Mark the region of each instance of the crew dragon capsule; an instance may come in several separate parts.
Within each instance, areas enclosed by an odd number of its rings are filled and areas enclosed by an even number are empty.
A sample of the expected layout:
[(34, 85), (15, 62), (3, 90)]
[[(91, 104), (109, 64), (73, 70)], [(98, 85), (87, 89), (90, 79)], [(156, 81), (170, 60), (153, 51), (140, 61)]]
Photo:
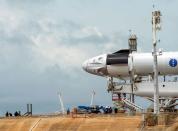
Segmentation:
[[(111, 54), (105, 54), (97, 56), (85, 61), (82, 65), (83, 69), (87, 72), (93, 74), (101, 76), (106, 76), (119, 78), (120, 77), (128, 77), (131, 70), (135, 72), (133, 73), (140, 76), (145, 76), (153, 73), (153, 57), (152, 53), (141, 53), (135, 52), (129, 53), (131, 52), (127, 49), (123, 49)], [(158, 74), (161, 75), (177, 75), (178, 73), (178, 61), (177, 63), (178, 57), (178, 52), (165, 52), (159, 51), (157, 55), (158, 67)]]

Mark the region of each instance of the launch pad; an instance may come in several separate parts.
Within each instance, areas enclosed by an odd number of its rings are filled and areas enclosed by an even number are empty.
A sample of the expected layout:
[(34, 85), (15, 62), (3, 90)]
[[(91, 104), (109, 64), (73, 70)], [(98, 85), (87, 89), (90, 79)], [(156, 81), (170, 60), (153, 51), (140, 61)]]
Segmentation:
[[(143, 126), (144, 128), (145, 113), (151, 113), (150, 118), (153, 123), (158, 124), (160, 120), (161, 113), (170, 112), (177, 112), (176, 107), (178, 104), (177, 100), (178, 98), (178, 81), (176, 75), (178, 75), (178, 52), (163, 52), (160, 48), (157, 52), (157, 43), (161, 41), (157, 39), (157, 33), (161, 28), (160, 24), (161, 22), (161, 11), (152, 11), (152, 43), (153, 47), (152, 51), (147, 53), (143, 52), (141, 53), (137, 52), (137, 38), (135, 34), (131, 34), (130, 30), (130, 38), (128, 39), (129, 49), (122, 49), (116, 52), (109, 54), (105, 54), (94, 57), (89, 59), (84, 62), (82, 66), (85, 71), (92, 74), (100, 76), (106, 77), (108, 82), (107, 87), (108, 92), (112, 93), (112, 99), (116, 108), (121, 112), (124, 112), (129, 110), (132, 115), (137, 111), (141, 112), (143, 117)], [(135, 96), (143, 97), (153, 102), (153, 107), (150, 111), (146, 111), (143, 107), (139, 106), (135, 103)], [(177, 79), (170, 81), (165, 79), (167, 77), (173, 77)]]
[[(153, 92), (154, 90), (153, 81), (149, 80), (149, 78), (146, 80), (141, 80), (141, 78), (139, 82), (134, 82), (133, 87), (133, 91), (132, 88), (131, 83), (123, 82), (123, 80), (119, 82), (113, 81), (113, 79), (108, 81), (108, 91), (115, 95), (115, 98), (113, 99), (114, 103), (117, 103), (116, 105), (120, 108), (122, 106), (118, 104), (119, 103), (124, 103), (124, 105), (128, 108), (132, 110), (137, 110), (143, 112), (144, 112), (143, 108), (135, 104), (135, 103), (129, 100), (131, 99), (127, 97), (127, 96), (132, 94), (138, 96), (143, 97), (151, 101), (151, 102), (155, 101), (153, 99)], [(178, 86), (178, 81), (165, 81), (163, 82), (159, 82), (159, 105), (160, 111), (165, 112), (174, 112), (175, 108), (178, 104), (177, 102)]]

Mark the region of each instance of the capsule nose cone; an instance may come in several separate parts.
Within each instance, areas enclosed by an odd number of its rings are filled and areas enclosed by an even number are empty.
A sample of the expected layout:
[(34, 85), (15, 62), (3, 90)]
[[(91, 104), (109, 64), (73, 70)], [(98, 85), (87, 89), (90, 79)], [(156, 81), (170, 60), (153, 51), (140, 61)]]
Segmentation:
[(85, 70), (86, 72), (87, 68), (87, 61), (85, 61), (82, 65), (83, 70)]

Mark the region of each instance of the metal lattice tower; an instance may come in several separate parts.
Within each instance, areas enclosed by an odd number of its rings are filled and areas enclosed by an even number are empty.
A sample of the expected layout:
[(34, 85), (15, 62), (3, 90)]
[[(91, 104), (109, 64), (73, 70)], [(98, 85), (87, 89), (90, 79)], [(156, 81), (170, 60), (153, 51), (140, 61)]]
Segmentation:
[(156, 44), (157, 46), (156, 32), (160, 30), (161, 28), (160, 24), (161, 20), (160, 18), (161, 14), (160, 11), (156, 11), (152, 12), (152, 28), (153, 40), (152, 38), (153, 42), (153, 58), (154, 62), (153, 64), (154, 80), (154, 114), (158, 115), (159, 113), (159, 94), (158, 79), (158, 71), (157, 56), (157, 51)]
[(62, 93), (60, 92), (58, 92), (58, 96), (60, 101), (60, 103), (62, 114), (65, 114), (65, 110), (62, 98)]

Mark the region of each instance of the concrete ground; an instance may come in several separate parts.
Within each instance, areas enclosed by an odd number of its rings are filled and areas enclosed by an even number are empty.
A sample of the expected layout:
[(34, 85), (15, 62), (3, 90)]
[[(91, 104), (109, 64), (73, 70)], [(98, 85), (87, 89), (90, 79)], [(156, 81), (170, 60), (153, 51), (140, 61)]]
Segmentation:
[[(66, 117), (58, 116), (50, 116), (26, 117), (21, 117), (13, 118), (15, 117), (7, 118), (1, 118), (0, 121), (0, 131), (140, 131), (141, 123), (141, 116), (127, 116), (121, 115), (123, 116), (116, 115), (118, 116), (106, 116), (108, 115), (102, 116), (87, 116), (85, 117), (84, 115), (73, 118), (70, 116)], [(147, 127), (143, 130), (145, 131), (178, 131), (178, 119), (176, 119), (175, 123), (172, 125), (168, 127), (162, 126), (151, 127)]]

